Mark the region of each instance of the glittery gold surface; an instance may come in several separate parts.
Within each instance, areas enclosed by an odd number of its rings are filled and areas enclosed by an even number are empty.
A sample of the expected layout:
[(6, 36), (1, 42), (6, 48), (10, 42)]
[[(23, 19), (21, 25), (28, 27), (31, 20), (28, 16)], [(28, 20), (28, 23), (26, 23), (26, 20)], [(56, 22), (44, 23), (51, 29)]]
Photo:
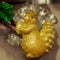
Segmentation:
[(37, 22), (38, 18), (35, 16), (38, 16), (36, 12), (34, 12), (31, 10), (29, 11), (27, 11), (26, 14), (24, 18), (24, 22), (20, 21), (17, 22), (16, 26), (16, 30), (17, 34), (22, 34), (23, 35), (22, 42), (22, 49), (25, 51), (27, 59), (28, 58), (34, 58), (39, 57), (44, 54), (44, 53), (49, 51), (52, 47), (54, 38), (54, 30), (51, 20), (47, 19), (46, 21), (45, 19), (45, 22), (40, 31), (38, 28), (38, 26)]

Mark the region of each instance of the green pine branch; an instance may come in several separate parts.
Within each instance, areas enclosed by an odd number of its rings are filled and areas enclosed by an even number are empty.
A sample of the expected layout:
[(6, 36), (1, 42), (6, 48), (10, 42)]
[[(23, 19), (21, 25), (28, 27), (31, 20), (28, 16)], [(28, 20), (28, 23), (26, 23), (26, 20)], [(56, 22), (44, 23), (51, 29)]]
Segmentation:
[(13, 19), (14, 14), (13, 13), (13, 9), (14, 11), (13, 5), (3, 2), (0, 2), (0, 19), (1, 19), (6, 22), (11, 22)]

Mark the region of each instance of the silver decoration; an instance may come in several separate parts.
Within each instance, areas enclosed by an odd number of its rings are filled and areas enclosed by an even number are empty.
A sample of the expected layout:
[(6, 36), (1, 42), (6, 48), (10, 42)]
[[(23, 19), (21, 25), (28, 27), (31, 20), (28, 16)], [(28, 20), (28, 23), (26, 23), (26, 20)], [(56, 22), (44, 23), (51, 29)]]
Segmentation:
[(57, 23), (57, 19), (56, 18), (53, 14), (49, 14), (49, 17), (53, 24)]
[(13, 46), (20, 46), (21, 42), (22, 41), (20, 37), (12, 33), (11, 32), (8, 36), (7, 42)]
[(48, 10), (42, 8), (40, 12), (41, 17), (42, 16), (46, 16), (49, 12)]
[(46, 19), (47, 18), (51, 20), (53, 24), (54, 23), (56, 22), (56, 17), (53, 15), (51, 13), (48, 9), (42, 7), (36, 4), (37, 5), (32, 4), (34, 5), (29, 5), (22, 7), (19, 9), (18, 10), (15, 15), (13, 19), (13, 20), (17, 22), (18, 21), (20, 20), (24, 22), (24, 17), (27, 10), (31, 10), (36, 11), (39, 13), (38, 18), (38, 25), (40, 29), (44, 23)]

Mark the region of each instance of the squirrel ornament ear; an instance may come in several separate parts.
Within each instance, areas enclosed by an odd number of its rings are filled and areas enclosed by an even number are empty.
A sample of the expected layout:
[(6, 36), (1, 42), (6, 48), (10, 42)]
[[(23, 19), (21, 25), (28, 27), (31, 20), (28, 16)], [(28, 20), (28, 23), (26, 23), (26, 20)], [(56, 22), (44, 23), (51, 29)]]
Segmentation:
[(28, 10), (27, 12), (26, 10), (26, 15), (28, 15), (32, 16), (36, 18), (38, 18), (38, 12), (32, 10)]

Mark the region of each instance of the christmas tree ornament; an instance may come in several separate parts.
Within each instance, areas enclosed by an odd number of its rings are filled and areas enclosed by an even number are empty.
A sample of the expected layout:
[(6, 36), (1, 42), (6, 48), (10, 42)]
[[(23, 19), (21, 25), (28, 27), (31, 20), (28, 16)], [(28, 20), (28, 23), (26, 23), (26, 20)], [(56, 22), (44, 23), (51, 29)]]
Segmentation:
[[(21, 8), (17, 11), (15, 17), (14, 15), (14, 19), (18, 20), (16, 22), (16, 33), (22, 35), (22, 40), (21, 45), (23, 50), (26, 54), (26, 57), (29, 58), (36, 58), (42, 56), (44, 53), (49, 52), (50, 49), (52, 48), (55, 37), (55, 29), (53, 24), (57, 23), (56, 22), (55, 16), (54, 15), (50, 15), (52, 14), (46, 9), (36, 5), (37, 6), (33, 5), (29, 5)], [(22, 13), (23, 11), (23, 15)]]

